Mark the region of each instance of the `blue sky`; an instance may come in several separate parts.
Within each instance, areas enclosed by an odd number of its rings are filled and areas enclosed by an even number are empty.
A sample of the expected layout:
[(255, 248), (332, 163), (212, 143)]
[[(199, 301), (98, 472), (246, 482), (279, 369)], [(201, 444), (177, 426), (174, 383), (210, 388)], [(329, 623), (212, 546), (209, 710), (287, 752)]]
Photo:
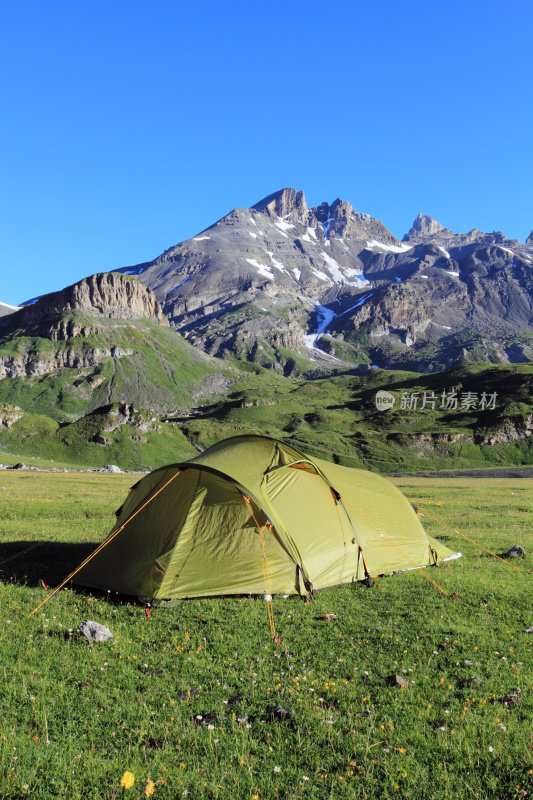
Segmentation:
[(399, 238), (407, 231), (418, 212), (427, 213), (459, 233), (475, 227), (523, 240), (533, 227), (533, 4), (527, 0), (420, 2), (416, 0), (324, 3), (313, 0), (197, 2), (3, 0), (0, 4), (0, 154), (0, 301), (16, 304), (38, 294), (58, 289), (94, 272), (151, 260), (166, 248), (198, 233), (237, 206), (249, 206), (281, 187), (304, 189), (309, 206), (340, 197), (362, 212), (377, 216)]

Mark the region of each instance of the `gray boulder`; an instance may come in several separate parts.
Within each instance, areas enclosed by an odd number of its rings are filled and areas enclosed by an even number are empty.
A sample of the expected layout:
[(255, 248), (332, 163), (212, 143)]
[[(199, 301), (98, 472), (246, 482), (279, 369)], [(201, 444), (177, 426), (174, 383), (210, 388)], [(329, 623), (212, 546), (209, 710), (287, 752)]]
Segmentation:
[(113, 635), (107, 627), (94, 621), (85, 619), (78, 627), (77, 632), (89, 641), (105, 642), (114, 637)]
[(514, 545), (506, 551), (503, 556), (508, 558), (525, 557), (525, 552), (524, 548), (519, 545)]

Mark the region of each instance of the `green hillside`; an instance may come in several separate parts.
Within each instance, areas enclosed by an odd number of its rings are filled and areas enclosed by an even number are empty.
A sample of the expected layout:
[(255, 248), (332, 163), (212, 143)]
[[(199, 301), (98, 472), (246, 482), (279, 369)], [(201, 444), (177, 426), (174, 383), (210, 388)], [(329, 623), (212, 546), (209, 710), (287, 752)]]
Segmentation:
[[(104, 404), (126, 400), (162, 413), (174, 408), (188, 407), (193, 399), (209, 388), (209, 377), (220, 372), (219, 364), (194, 348), (172, 329), (148, 319), (134, 320), (99, 319), (97, 331), (87, 336), (74, 336), (65, 340), (54, 341), (43, 336), (11, 335), (0, 340), (0, 356), (26, 365), (27, 374), (20, 377), (6, 378), (0, 381), (0, 401), (11, 403), (32, 412), (51, 416), (59, 421), (71, 420)], [(78, 326), (95, 322), (71, 313), (68, 321)], [(55, 362), (55, 370), (47, 367)]]
[[(163, 416), (130, 402), (104, 404), (70, 423), (58, 422), (62, 406), (47, 415), (27, 413), (7, 429), (0, 430), (0, 462), (4, 451), (30, 464), (32, 458), (63, 464), (98, 467), (114, 462), (124, 469), (143, 469), (187, 458), (222, 438), (251, 431), (291, 440), (308, 452), (346, 464), (386, 472), (493, 467), (533, 463), (533, 365), (475, 365), (429, 375), (415, 373), (374, 370), (365, 375), (347, 373), (306, 380), (286, 379), (253, 365), (206, 360), (203, 385), (213, 374), (213, 361), (224, 369), (220, 374), (231, 388), (221, 398), (199, 406), (193, 399), (195, 365), (190, 365), (181, 386), (173, 383), (181, 397), (183, 412)], [(376, 394), (380, 389), (390, 392), (396, 400), (393, 409), (381, 412), (376, 406)], [(158, 388), (156, 383), (145, 395), (149, 399)], [(131, 385), (122, 381), (120, 391), (125, 393)], [(158, 365), (152, 358), (153, 374), (157, 374)], [(110, 385), (118, 392), (119, 380)], [(34, 403), (43, 402), (36, 393)], [(188, 350), (186, 341), (180, 357)], [(63, 375), (55, 376), (58, 386)]]
[[(352, 466), (363, 466), (380, 471), (406, 471), (532, 463), (533, 457), (531, 440), (533, 400), (533, 364), (501, 366), (475, 365), (429, 375), (413, 373), (376, 370), (364, 376), (346, 374), (320, 379), (287, 383), (283, 392), (266, 384), (260, 389), (232, 393), (226, 401), (203, 408), (194, 418), (176, 420), (187, 438), (202, 449), (221, 438), (243, 432), (260, 432), (279, 438), (289, 438), (310, 452)], [(392, 411), (378, 411), (374, 398), (379, 390), (391, 391), (396, 401)], [(457, 390), (457, 408), (439, 408), (445, 391), (445, 405), (453, 389)], [(477, 408), (460, 408), (467, 392), (478, 397)], [(495, 408), (480, 408), (483, 392), (489, 397), (495, 393)], [(402, 396), (413, 404), (417, 393), (417, 409), (402, 408)], [(426, 407), (421, 408), (425, 391)], [(433, 395), (435, 408), (430, 407)]]

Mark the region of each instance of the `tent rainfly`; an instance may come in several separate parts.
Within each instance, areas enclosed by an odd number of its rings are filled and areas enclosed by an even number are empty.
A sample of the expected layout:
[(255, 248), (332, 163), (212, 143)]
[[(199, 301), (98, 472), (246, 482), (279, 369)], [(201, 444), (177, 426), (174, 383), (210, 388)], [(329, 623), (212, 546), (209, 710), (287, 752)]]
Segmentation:
[(222, 595), (259, 594), (266, 592), (265, 569), (271, 593), (307, 595), (317, 590), (452, 559), (459, 556), (426, 534), (411, 504), (393, 484), (372, 472), (344, 467), (306, 455), (289, 444), (258, 435), (244, 435), (223, 440), (191, 460), (157, 469), (135, 483), (122, 507), (117, 512), (117, 522), (101, 549), (74, 578), (79, 585), (136, 596), (142, 601), (156, 604), (181, 598)]

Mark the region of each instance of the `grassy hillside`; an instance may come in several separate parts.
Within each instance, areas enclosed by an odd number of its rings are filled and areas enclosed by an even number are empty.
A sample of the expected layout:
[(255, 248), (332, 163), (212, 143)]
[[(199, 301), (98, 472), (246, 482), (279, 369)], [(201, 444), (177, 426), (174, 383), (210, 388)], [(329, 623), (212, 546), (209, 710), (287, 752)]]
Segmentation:
[[(380, 472), (408, 472), (427, 470), (491, 467), (533, 463), (533, 365), (492, 366), (476, 365), (433, 375), (376, 370), (365, 375), (345, 374), (307, 380), (288, 380), (249, 363), (243, 368), (221, 362), (225, 371), (219, 379), (233, 385), (226, 397), (199, 407), (190, 397), (185, 411), (160, 418), (155, 413), (135, 406), (132, 413), (119, 411), (125, 404), (111, 403), (68, 423), (60, 423), (51, 416), (27, 413), (7, 429), (0, 429), (0, 462), (3, 451), (32, 464), (32, 457), (78, 466), (100, 467), (113, 462), (125, 469), (144, 469), (183, 459), (227, 436), (252, 432), (290, 440), (307, 452), (351, 466), (363, 466)], [(376, 394), (380, 389), (390, 392), (396, 400), (393, 409), (381, 412), (376, 406)], [(479, 408), (483, 392), (488, 400), (495, 393), (494, 408)], [(476, 408), (460, 407), (465, 396), (476, 398)], [(449, 403), (451, 391), (456, 390), (457, 408), (439, 408)], [(213, 376), (204, 375), (204, 387)]]
[[(243, 432), (265, 433), (278, 438), (289, 438), (309, 452), (352, 466), (364, 466), (381, 471), (401, 471), (533, 463), (532, 437), (527, 432), (527, 420), (533, 412), (533, 365), (492, 366), (475, 365), (432, 375), (376, 370), (364, 376), (347, 374), (287, 384), (283, 392), (276, 385), (232, 393), (226, 401), (203, 408), (195, 418), (177, 418), (178, 424), (189, 440), (203, 449), (221, 438)], [(379, 412), (374, 401), (379, 389), (389, 391), (396, 399), (393, 410)], [(468, 391), (478, 398), (477, 408), (460, 408), (461, 397)], [(496, 393), (495, 408), (482, 410), (479, 406), (483, 391), (488, 396)], [(445, 404), (453, 389), (457, 392), (458, 408), (439, 408), (445, 392)], [(417, 394), (417, 408), (402, 409), (402, 396), (409, 398)], [(434, 410), (429, 403), (422, 409), (424, 391), (428, 401), (435, 396)], [(492, 438), (502, 441), (489, 444)]]
[[(0, 340), (0, 357), (9, 358), (27, 365), (27, 374), (17, 378), (5, 378), (0, 381), (0, 401), (11, 403), (31, 412), (44, 414), (60, 421), (70, 420), (107, 403), (124, 400), (161, 412), (190, 405), (192, 399), (209, 390), (209, 377), (220, 371), (218, 364), (191, 346), (174, 331), (151, 320), (114, 320), (98, 319), (97, 331), (88, 335), (71, 337), (67, 340), (54, 341), (42, 337), (14, 336)], [(79, 326), (89, 323), (82, 316), (70, 314), (69, 321)]]

